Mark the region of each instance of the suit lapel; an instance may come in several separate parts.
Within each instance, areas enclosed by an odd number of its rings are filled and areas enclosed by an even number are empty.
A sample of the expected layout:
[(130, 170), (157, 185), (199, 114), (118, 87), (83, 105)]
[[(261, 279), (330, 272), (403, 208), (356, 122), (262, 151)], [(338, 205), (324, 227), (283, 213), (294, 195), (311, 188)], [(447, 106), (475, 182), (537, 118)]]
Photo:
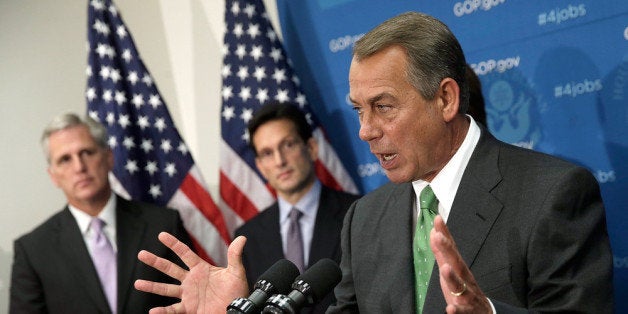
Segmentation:
[(268, 215), (264, 216), (260, 223), (261, 230), (260, 230), (259, 234), (262, 238), (261, 242), (268, 251), (259, 256), (264, 256), (267, 260), (267, 265), (272, 265), (278, 260), (284, 258), (282, 242), (280, 231), (279, 216), (279, 207), (276, 201), (271, 207), (267, 209)]
[(309, 267), (322, 258), (336, 256), (336, 251), (339, 250), (340, 236), (340, 230), (342, 223), (342, 217), (338, 217), (341, 211), (338, 205), (338, 201), (335, 196), (327, 188), (323, 186), (321, 192), (314, 229), (309, 258)]
[[(473, 153), (464, 173), (447, 222), (447, 226), (455, 240), (457, 248), (468, 267), (472, 268), (475, 259), (491, 229), (493, 224), (501, 212), (502, 204), (490, 193), (501, 180), (501, 176), (498, 169), (499, 148), (496, 140), (483, 128), (480, 140)], [(436, 264), (431, 277), (425, 304), (425, 311), (442, 311), (446, 305), (440, 285), (437, 265)]]
[[(400, 277), (396, 279), (399, 289), (390, 293), (400, 298), (391, 304), (397, 313), (408, 312), (416, 312), (415, 304), (416, 294), (414, 287), (415, 284), (412, 248), (413, 234), (413, 210), (415, 209), (416, 197), (411, 184), (404, 184), (402, 192), (397, 198), (398, 203), (396, 207), (399, 212), (395, 214), (400, 218), (396, 224), (391, 225), (391, 228), (403, 230), (403, 236), (397, 238), (395, 243), (392, 243), (391, 249), (395, 249), (395, 247), (402, 247), (408, 249), (399, 250), (402, 258), (407, 261), (409, 261), (407, 270), (400, 272)], [(399, 309), (394, 307), (399, 305)]]
[(66, 209), (62, 212), (56, 235), (58, 239), (57, 243), (59, 251), (65, 256), (67, 256), (68, 272), (76, 278), (77, 285), (82, 286), (78, 289), (83, 289), (90, 298), (103, 312), (107, 312), (109, 308), (108, 304), (90, 255), (76, 221), (66, 206)]
[(118, 306), (121, 310), (126, 303), (134, 280), (137, 276), (134, 275), (137, 263), (137, 254), (141, 248), (140, 247), (146, 228), (146, 223), (139, 217), (140, 213), (140, 209), (133, 207), (131, 203), (121, 197), (117, 197), (116, 216), (117, 231), (118, 263)]
[(473, 263), (493, 224), (504, 206), (490, 193), (501, 180), (501, 176), (498, 167), (499, 150), (493, 137), (483, 129), (482, 137), (473, 154), (462, 178), (458, 192), (452, 205), (452, 210), (447, 224), (456, 242), (461, 255), (468, 266), (472, 267)]
[(384, 282), (381, 286), (383, 290), (379, 292), (383, 295), (388, 295), (386, 299), (390, 301), (389, 306), (393, 313), (408, 313), (416, 311), (415, 304), (414, 274), (412, 250), (412, 239), (413, 235), (412, 224), (415, 196), (411, 183), (395, 185), (388, 196), (385, 204), (377, 205), (382, 207), (375, 212), (381, 213), (380, 217), (368, 217), (375, 226), (374, 233), (369, 237), (379, 240), (372, 243), (373, 246), (377, 246), (377, 250), (373, 256), (377, 256), (377, 259), (363, 262), (376, 264), (374, 272), (378, 273)]

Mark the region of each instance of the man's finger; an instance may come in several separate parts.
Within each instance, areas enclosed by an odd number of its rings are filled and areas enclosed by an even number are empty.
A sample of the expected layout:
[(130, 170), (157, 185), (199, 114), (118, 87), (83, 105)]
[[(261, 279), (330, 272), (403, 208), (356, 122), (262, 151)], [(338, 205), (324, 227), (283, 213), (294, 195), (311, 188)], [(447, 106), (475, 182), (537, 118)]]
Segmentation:
[(430, 236), (430, 244), (436, 260), (440, 268), (443, 264), (449, 264), (459, 277), (466, 278), (472, 277), (471, 273), (459, 252), (452, 236), (440, 215), (435, 218), (434, 227), (431, 231)]
[[(430, 246), (434, 254), (436, 260), (439, 265), (445, 264), (458, 265), (463, 262), (461, 257), (458, 252), (453, 239), (441, 216), (437, 215), (434, 221), (434, 227), (430, 233)], [(459, 267), (455, 267), (456, 271)]]
[(181, 289), (179, 285), (172, 284), (168, 284), (156, 282), (145, 280), (139, 279), (135, 281), (134, 286), (137, 290), (141, 291), (155, 294), (168, 297), (181, 298)]
[(460, 296), (464, 295), (467, 291), (468, 287), (466, 282), (452, 270), (451, 265), (445, 264), (440, 269), (441, 276), (445, 279), (446, 287), (450, 292), (451, 296)]
[(239, 236), (234, 239), (228, 248), (228, 267), (233, 267), (238, 268), (242, 267), (242, 255), (244, 246), (247, 240), (245, 236)]
[(173, 278), (181, 282), (185, 277), (188, 272), (176, 264), (168, 260), (155, 255), (153, 253), (143, 250), (138, 253), (138, 259), (144, 263)]
[[(227, 268), (230, 273), (239, 278), (246, 284), (246, 275), (244, 267), (242, 263), (242, 257), (243, 249), (247, 239), (243, 236), (239, 236), (230, 243), (227, 254), (228, 256), (228, 264)], [(243, 285), (248, 289), (247, 284)]]
[(452, 238), (452, 237), (441, 215), (437, 215), (434, 220), (434, 229), (439, 232), (443, 233), (447, 238)]
[(185, 313), (185, 309), (183, 305), (181, 303), (177, 303), (172, 305), (164, 307), (160, 307), (152, 308), (149, 312), (149, 314), (168, 314)]
[(430, 236), (430, 245), (434, 254), (437, 263), (440, 269), (441, 277), (447, 281), (447, 289), (455, 293), (463, 290), (465, 284), (470, 284), (464, 282), (465, 278), (468, 280), (473, 277), (457, 249), (456, 245), (443, 220), (440, 215), (435, 218), (434, 227), (431, 231)]
[(175, 253), (184, 263), (189, 268), (196, 266), (200, 262), (204, 261), (185, 244), (172, 235), (166, 232), (159, 232), (158, 238), (161, 242)]

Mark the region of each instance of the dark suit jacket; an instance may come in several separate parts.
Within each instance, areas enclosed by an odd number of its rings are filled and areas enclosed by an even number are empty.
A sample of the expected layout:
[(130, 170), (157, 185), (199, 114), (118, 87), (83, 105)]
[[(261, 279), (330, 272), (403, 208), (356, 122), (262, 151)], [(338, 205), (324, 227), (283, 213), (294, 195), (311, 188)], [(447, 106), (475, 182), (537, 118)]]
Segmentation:
[[(247, 239), (243, 254), (243, 262), (250, 288), (252, 289), (258, 277), (277, 261), (284, 258), (280, 232), (278, 203), (275, 203), (237, 229), (235, 235), (245, 235)], [(329, 258), (339, 263), (341, 255), (340, 242), (340, 234), (345, 213), (349, 207), (359, 196), (333, 190), (329, 188), (322, 186), (309, 257), (309, 266), (323, 258)], [(325, 309), (333, 302), (333, 293), (330, 293), (313, 308), (315, 313), (324, 313)]]
[[(553, 157), (499, 142), (483, 128), (480, 140), (464, 173), (447, 222), (448, 227), (465, 262), (469, 267), (480, 287), (495, 305), (498, 314), (522, 311), (555, 312), (611, 313), (613, 308), (612, 281), (612, 258), (606, 226), (604, 210), (598, 185), (594, 177), (586, 170)], [(412, 246), (412, 211), (415, 195), (411, 183), (397, 184), (390, 183), (368, 194), (353, 204), (346, 216), (342, 237), (342, 281), (336, 288), (337, 305), (327, 312), (398, 313), (416, 313)], [(440, 286), (438, 268), (435, 264), (426, 297), (424, 313), (444, 313), (446, 304)]]
[[(10, 313), (111, 313), (87, 248), (75, 219), (66, 207), (29, 233), (15, 240), (10, 295)], [(173, 282), (169, 278), (137, 260), (137, 253), (143, 248), (169, 260), (180, 261), (171, 251), (158, 241), (157, 236), (160, 231), (168, 231), (186, 243), (190, 242), (177, 211), (143, 203), (133, 202), (117, 197), (116, 215), (118, 258), (118, 313), (147, 313), (153, 306), (168, 305), (179, 301), (135, 290), (133, 284), (136, 279)]]

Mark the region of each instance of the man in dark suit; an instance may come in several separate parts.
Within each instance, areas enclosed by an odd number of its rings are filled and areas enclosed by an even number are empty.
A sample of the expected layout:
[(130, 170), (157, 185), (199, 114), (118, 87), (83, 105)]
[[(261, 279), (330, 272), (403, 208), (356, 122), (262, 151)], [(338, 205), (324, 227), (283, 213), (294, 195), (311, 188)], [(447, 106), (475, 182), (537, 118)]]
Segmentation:
[[(329, 308), (328, 313), (509, 313), (554, 312), (613, 313), (612, 272), (613, 263), (606, 226), (604, 208), (597, 182), (588, 170), (551, 156), (512, 146), (498, 141), (466, 114), (469, 93), (465, 75), (466, 62), (460, 44), (445, 24), (427, 15), (409, 12), (397, 16), (377, 26), (355, 43), (349, 77), (351, 100), (360, 120), (359, 137), (368, 143), (391, 182), (355, 201), (346, 215), (342, 232), (342, 280), (335, 290), (337, 304)], [(141, 260), (183, 281), (180, 290), (174, 296), (190, 295), (171, 307), (210, 305), (213, 295), (186, 294), (206, 285), (218, 285), (218, 279), (196, 282), (200, 273), (228, 274), (232, 277), (215, 276), (231, 283), (223, 292), (235, 296), (243, 294), (238, 279), (243, 272), (237, 257), (244, 239), (236, 239), (230, 248), (229, 266), (225, 269), (205, 267), (172, 237), (164, 242), (187, 259), (190, 271), (174, 271), (146, 255)], [(137, 288), (158, 294), (164, 284), (142, 282)], [(213, 304), (217, 309), (225, 304)]]
[[(66, 207), (30, 232), (15, 241), (10, 292), (10, 313), (146, 313), (152, 307), (173, 303), (174, 299), (144, 293), (133, 289), (132, 284), (136, 278), (153, 278), (158, 281), (170, 279), (143, 264), (136, 261), (137, 252), (141, 249), (155, 250), (176, 259), (174, 255), (156, 240), (157, 234), (162, 231), (176, 233), (184, 242), (190, 243), (177, 211), (143, 203), (128, 201), (113, 193), (107, 176), (113, 165), (113, 155), (107, 144), (107, 135), (104, 127), (89, 118), (82, 119), (73, 114), (64, 114), (53, 119), (42, 135), (42, 145), (48, 160), (48, 172), (54, 184), (64, 192), (68, 203)], [(91, 258), (96, 250), (91, 242), (96, 236), (96, 228), (92, 223), (96, 217), (105, 222), (103, 229), (113, 268), (103, 272), (104, 279), (102, 281), (96, 265), (104, 259)], [(104, 281), (111, 281), (111, 286), (104, 285)]]
[[(342, 259), (343, 280), (336, 288), (337, 306), (330, 308), (330, 312), (401, 313), (422, 311), (426, 313), (458, 312), (501, 313), (533, 311), (607, 313), (613, 310), (612, 277), (612, 259), (599, 187), (595, 179), (587, 170), (553, 157), (499, 142), (467, 115), (468, 87), (465, 78), (466, 61), (458, 41), (444, 24), (428, 15), (406, 12), (379, 25), (356, 42), (349, 75), (350, 95), (361, 124), (359, 137), (368, 143), (392, 182), (367, 195), (353, 205), (347, 214), (343, 228)], [(429, 189), (435, 194), (437, 215), (428, 240), (436, 262), (431, 262), (425, 282), (416, 281), (423, 273), (422, 263), (413, 263), (422, 249), (412, 245), (421, 230), (420, 221), (431, 215), (423, 210), (423, 191)]]
[[(284, 258), (291, 259), (294, 248), (290, 248), (289, 215), (292, 208), (298, 208), (301, 216), (299, 220), (302, 252), (296, 252), (302, 261), (292, 260), (302, 271), (322, 258), (330, 258), (339, 263), (341, 255), (340, 244), (340, 233), (344, 216), (349, 207), (359, 196), (333, 190), (321, 184), (316, 177), (314, 164), (318, 154), (318, 146), (304, 113), (293, 104), (271, 103), (260, 108), (255, 114), (248, 125), (250, 144), (256, 156), (256, 166), (277, 194), (278, 201), (262, 211), (235, 231), (235, 236), (244, 235), (247, 239), (243, 254), (243, 262), (251, 290), (258, 277), (278, 260)], [(333, 301), (333, 293), (329, 293), (326, 297), (315, 305), (312, 309), (314, 313), (322, 313)]]

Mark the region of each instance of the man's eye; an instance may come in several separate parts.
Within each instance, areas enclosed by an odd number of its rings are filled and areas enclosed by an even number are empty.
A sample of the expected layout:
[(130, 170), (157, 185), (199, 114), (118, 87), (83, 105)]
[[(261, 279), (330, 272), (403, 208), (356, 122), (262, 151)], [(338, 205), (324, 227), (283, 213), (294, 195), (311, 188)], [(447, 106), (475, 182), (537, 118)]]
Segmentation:
[(60, 165), (58, 166), (63, 166), (69, 164), (69, 163), (71, 159), (69, 156), (65, 156), (56, 160), (55, 164)]
[(285, 148), (290, 149), (295, 147), (296, 145), (296, 141), (288, 141), (284, 143)]
[(87, 149), (82, 151), (81, 150), (81, 154), (87, 156), (91, 156), (97, 153), (96, 152), (95, 150)]

